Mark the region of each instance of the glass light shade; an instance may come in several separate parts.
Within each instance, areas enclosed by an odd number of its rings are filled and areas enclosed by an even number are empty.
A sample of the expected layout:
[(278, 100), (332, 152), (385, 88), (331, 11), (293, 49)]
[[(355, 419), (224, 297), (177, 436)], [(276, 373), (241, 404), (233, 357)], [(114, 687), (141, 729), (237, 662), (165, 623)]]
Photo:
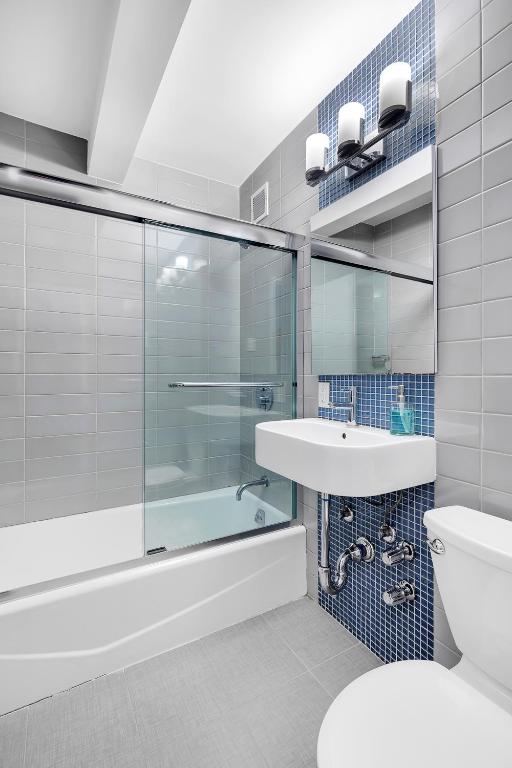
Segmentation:
[(405, 62), (395, 62), (384, 69), (380, 75), (379, 92), (379, 129), (381, 130), (404, 121), (404, 119), (410, 115), (411, 107), (411, 66)]
[(325, 134), (321, 133), (317, 133), (309, 136), (306, 140), (306, 171), (314, 169), (324, 170), (326, 165), (326, 154), (329, 148), (329, 137)]
[(353, 154), (364, 143), (364, 129), (365, 109), (363, 105), (357, 102), (349, 102), (341, 107), (338, 113), (338, 159), (340, 160)]

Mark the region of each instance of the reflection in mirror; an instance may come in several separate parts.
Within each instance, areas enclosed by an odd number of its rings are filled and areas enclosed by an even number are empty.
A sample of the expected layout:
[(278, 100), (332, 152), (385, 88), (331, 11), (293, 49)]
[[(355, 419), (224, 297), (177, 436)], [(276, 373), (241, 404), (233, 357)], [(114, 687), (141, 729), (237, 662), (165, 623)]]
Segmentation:
[(371, 224), (366, 222), (357, 224), (332, 236), (330, 241), (362, 251), (367, 254), (383, 259), (387, 259), (404, 264), (420, 266), (432, 272), (433, 267), (432, 216), (432, 205), (429, 203), (395, 217), (382, 220), (378, 219)]
[(389, 276), (382, 273), (321, 259), (313, 258), (311, 263), (312, 321), (312, 373), (387, 373), (390, 369), (390, 355), (388, 339), (388, 316)]
[(433, 373), (435, 369), (435, 300), (433, 284), (434, 260), (432, 206), (427, 204), (390, 219), (359, 223), (334, 235), (328, 245), (339, 245), (338, 254), (335, 246), (328, 255), (324, 255), (327, 244), (316, 241), (318, 253), (313, 246), (311, 284), (312, 338), (312, 373), (329, 375), (357, 373)]

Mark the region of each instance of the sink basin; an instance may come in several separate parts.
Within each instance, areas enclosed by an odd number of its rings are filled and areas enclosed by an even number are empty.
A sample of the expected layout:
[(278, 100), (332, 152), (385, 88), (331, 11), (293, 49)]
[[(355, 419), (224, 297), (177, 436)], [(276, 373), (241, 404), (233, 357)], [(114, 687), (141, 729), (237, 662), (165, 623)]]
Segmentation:
[(257, 464), (317, 491), (334, 495), (367, 497), (381, 494), (430, 482), (435, 479), (435, 441), (432, 437), (417, 436), (395, 436), (382, 429), (363, 426), (349, 427), (344, 423), (315, 418), (260, 423), (256, 427), (256, 460)]

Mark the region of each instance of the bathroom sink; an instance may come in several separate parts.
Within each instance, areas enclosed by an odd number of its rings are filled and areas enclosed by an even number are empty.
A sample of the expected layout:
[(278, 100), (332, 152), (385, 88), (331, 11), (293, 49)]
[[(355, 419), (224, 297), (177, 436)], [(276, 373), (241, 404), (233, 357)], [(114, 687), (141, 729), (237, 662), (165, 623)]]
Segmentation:
[(423, 484), (435, 480), (435, 441), (432, 437), (414, 436), (396, 436), (383, 429), (361, 426), (349, 427), (345, 423), (315, 418), (260, 423), (256, 427), (256, 460), (257, 464), (317, 491), (334, 495), (368, 497)]

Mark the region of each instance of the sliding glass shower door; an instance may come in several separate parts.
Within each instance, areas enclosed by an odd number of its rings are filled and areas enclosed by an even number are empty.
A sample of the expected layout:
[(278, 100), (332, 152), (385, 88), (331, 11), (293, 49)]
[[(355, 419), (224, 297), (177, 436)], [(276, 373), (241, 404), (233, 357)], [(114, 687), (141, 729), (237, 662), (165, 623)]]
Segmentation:
[(294, 279), (295, 261), (293, 253), (147, 224), (145, 232), (145, 551), (180, 548), (286, 522), (294, 516), (294, 491), (291, 482), (255, 464), (255, 425), (262, 421), (294, 417), (295, 374), (294, 331)]

